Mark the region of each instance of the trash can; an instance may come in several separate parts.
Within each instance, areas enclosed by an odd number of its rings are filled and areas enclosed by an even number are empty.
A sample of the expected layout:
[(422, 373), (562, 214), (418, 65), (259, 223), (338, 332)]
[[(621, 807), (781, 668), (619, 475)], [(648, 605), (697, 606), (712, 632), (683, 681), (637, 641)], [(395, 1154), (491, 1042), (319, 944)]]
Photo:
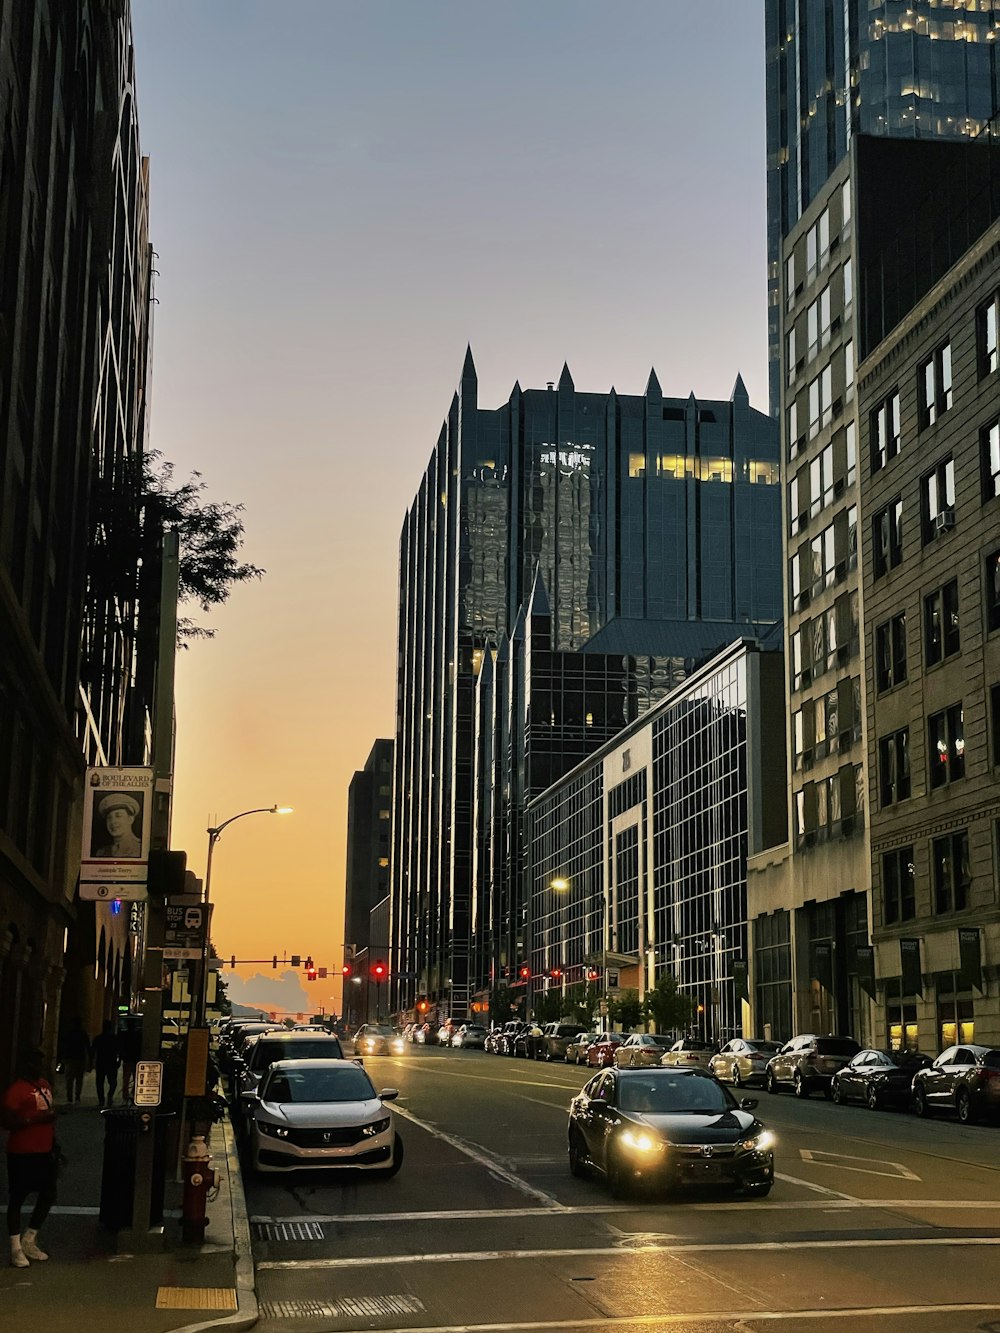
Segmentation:
[(101, 1112), (105, 1127), (99, 1217), (103, 1226), (114, 1232), (132, 1225), (136, 1169), (137, 1145), (140, 1133), (153, 1134), (153, 1156), (149, 1226), (162, 1226), (165, 1179), (165, 1157), (164, 1148), (166, 1125), (171, 1116), (131, 1107), (111, 1107)]

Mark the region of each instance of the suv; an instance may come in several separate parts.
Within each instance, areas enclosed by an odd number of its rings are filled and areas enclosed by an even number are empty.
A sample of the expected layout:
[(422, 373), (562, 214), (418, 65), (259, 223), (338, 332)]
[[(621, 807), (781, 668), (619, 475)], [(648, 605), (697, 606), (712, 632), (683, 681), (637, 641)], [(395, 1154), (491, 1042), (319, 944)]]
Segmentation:
[(913, 1078), (912, 1093), (914, 1108), (919, 1116), (926, 1116), (936, 1109), (954, 1109), (962, 1123), (970, 1123), (980, 1117), (1000, 1115), (1000, 1049), (967, 1043), (946, 1048), (929, 1067), (917, 1071)]
[(551, 1022), (543, 1028), (542, 1056), (546, 1061), (557, 1060), (566, 1060), (567, 1046), (584, 1030), (579, 1023)]
[(862, 1048), (852, 1037), (810, 1034), (796, 1036), (778, 1051), (766, 1065), (765, 1086), (769, 1093), (777, 1093), (782, 1085), (791, 1085), (797, 1097), (807, 1098), (812, 1090), (822, 1090), (829, 1098), (833, 1074), (845, 1066)]

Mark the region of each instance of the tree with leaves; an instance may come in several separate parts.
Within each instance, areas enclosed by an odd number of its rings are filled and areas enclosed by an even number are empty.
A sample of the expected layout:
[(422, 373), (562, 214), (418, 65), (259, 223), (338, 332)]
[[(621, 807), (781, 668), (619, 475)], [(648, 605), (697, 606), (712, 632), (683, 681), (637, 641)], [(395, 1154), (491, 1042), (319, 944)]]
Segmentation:
[(621, 990), (618, 996), (609, 1001), (609, 1013), (612, 1020), (620, 1023), (624, 1031), (631, 1031), (638, 1026), (642, 1018), (642, 1009), (637, 990)]
[(644, 1018), (652, 1020), (656, 1031), (661, 1033), (679, 1031), (689, 1026), (694, 1012), (694, 1004), (690, 997), (680, 992), (677, 979), (672, 972), (661, 971), (655, 984), (646, 996), (643, 1004)]
[[(262, 577), (264, 569), (239, 559), (245, 533), (242, 517), (244, 505), (227, 502), (209, 502), (202, 496), (207, 487), (199, 472), (193, 471), (186, 482), (176, 481), (174, 465), (158, 451), (151, 451), (143, 457), (141, 520), (144, 549), (150, 549), (157, 544), (162, 530), (178, 532), (180, 550), (179, 597), (180, 603), (195, 602), (205, 613), (226, 601), (233, 585)], [(212, 638), (215, 632), (186, 616), (178, 619), (178, 641), (183, 647), (193, 638)]]

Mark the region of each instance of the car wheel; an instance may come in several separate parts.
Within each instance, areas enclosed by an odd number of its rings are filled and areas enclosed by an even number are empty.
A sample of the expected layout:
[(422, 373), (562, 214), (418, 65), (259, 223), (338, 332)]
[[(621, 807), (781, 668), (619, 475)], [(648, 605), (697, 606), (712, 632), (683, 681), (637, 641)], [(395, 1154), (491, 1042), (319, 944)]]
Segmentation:
[(833, 1102), (838, 1105), (842, 1104), (844, 1099), (840, 1082), (836, 1079), (833, 1079), (831, 1084), (830, 1095)]
[(960, 1123), (965, 1124), (970, 1124), (975, 1122), (975, 1116), (970, 1096), (966, 1089), (960, 1089), (956, 1097), (956, 1109)]
[(877, 1087), (873, 1085), (867, 1089), (866, 1098), (866, 1104), (868, 1108), (873, 1111), (877, 1111), (882, 1108), (882, 1104)]
[(747, 1198), (766, 1198), (769, 1194), (773, 1186), (773, 1181), (765, 1181), (767, 1182), (747, 1185), (743, 1187), (743, 1191)]
[(632, 1187), (632, 1180), (629, 1172), (617, 1151), (613, 1151), (608, 1160), (607, 1167), (607, 1175), (610, 1192), (615, 1199), (626, 1199), (630, 1195)]
[(930, 1115), (930, 1107), (927, 1101), (926, 1094), (922, 1086), (918, 1084), (913, 1093), (913, 1104), (916, 1115), (920, 1117), (926, 1117)]
[(770, 1094), (775, 1096), (778, 1092), (778, 1086), (773, 1071), (768, 1070), (766, 1077), (766, 1091)]
[(800, 1071), (796, 1071), (794, 1078), (794, 1095), (800, 1099), (805, 1099), (809, 1097), (809, 1088)]
[(569, 1167), (571, 1175), (577, 1178), (584, 1178), (589, 1174), (586, 1166), (587, 1156), (584, 1141), (579, 1131), (574, 1128), (570, 1133), (568, 1145)]
[(404, 1157), (404, 1150), (402, 1138), (397, 1134), (395, 1137), (392, 1161), (388, 1167), (379, 1170), (378, 1175), (380, 1179), (388, 1179), (394, 1177), (398, 1172), (402, 1165)]

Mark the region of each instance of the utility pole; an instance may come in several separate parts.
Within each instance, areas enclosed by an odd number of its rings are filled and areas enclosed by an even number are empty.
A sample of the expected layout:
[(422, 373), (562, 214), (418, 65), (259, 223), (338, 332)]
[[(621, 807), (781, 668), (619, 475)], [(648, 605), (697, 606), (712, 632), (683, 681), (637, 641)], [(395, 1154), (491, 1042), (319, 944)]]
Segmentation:
[[(163, 533), (158, 648), (153, 727), (153, 760), (154, 780), (150, 851), (164, 852), (169, 848), (174, 744), (174, 695), (179, 574), (179, 535), (171, 531)], [(165, 904), (159, 896), (151, 895), (146, 902), (141, 1003), (142, 1034), (141, 1059), (157, 1061), (161, 1055), (163, 976), (163, 951), (165, 935)], [(163, 1238), (163, 1225), (151, 1226), (154, 1162), (156, 1135), (154, 1118), (137, 1128), (132, 1227), (122, 1233), (122, 1240), (132, 1250), (161, 1248)]]

